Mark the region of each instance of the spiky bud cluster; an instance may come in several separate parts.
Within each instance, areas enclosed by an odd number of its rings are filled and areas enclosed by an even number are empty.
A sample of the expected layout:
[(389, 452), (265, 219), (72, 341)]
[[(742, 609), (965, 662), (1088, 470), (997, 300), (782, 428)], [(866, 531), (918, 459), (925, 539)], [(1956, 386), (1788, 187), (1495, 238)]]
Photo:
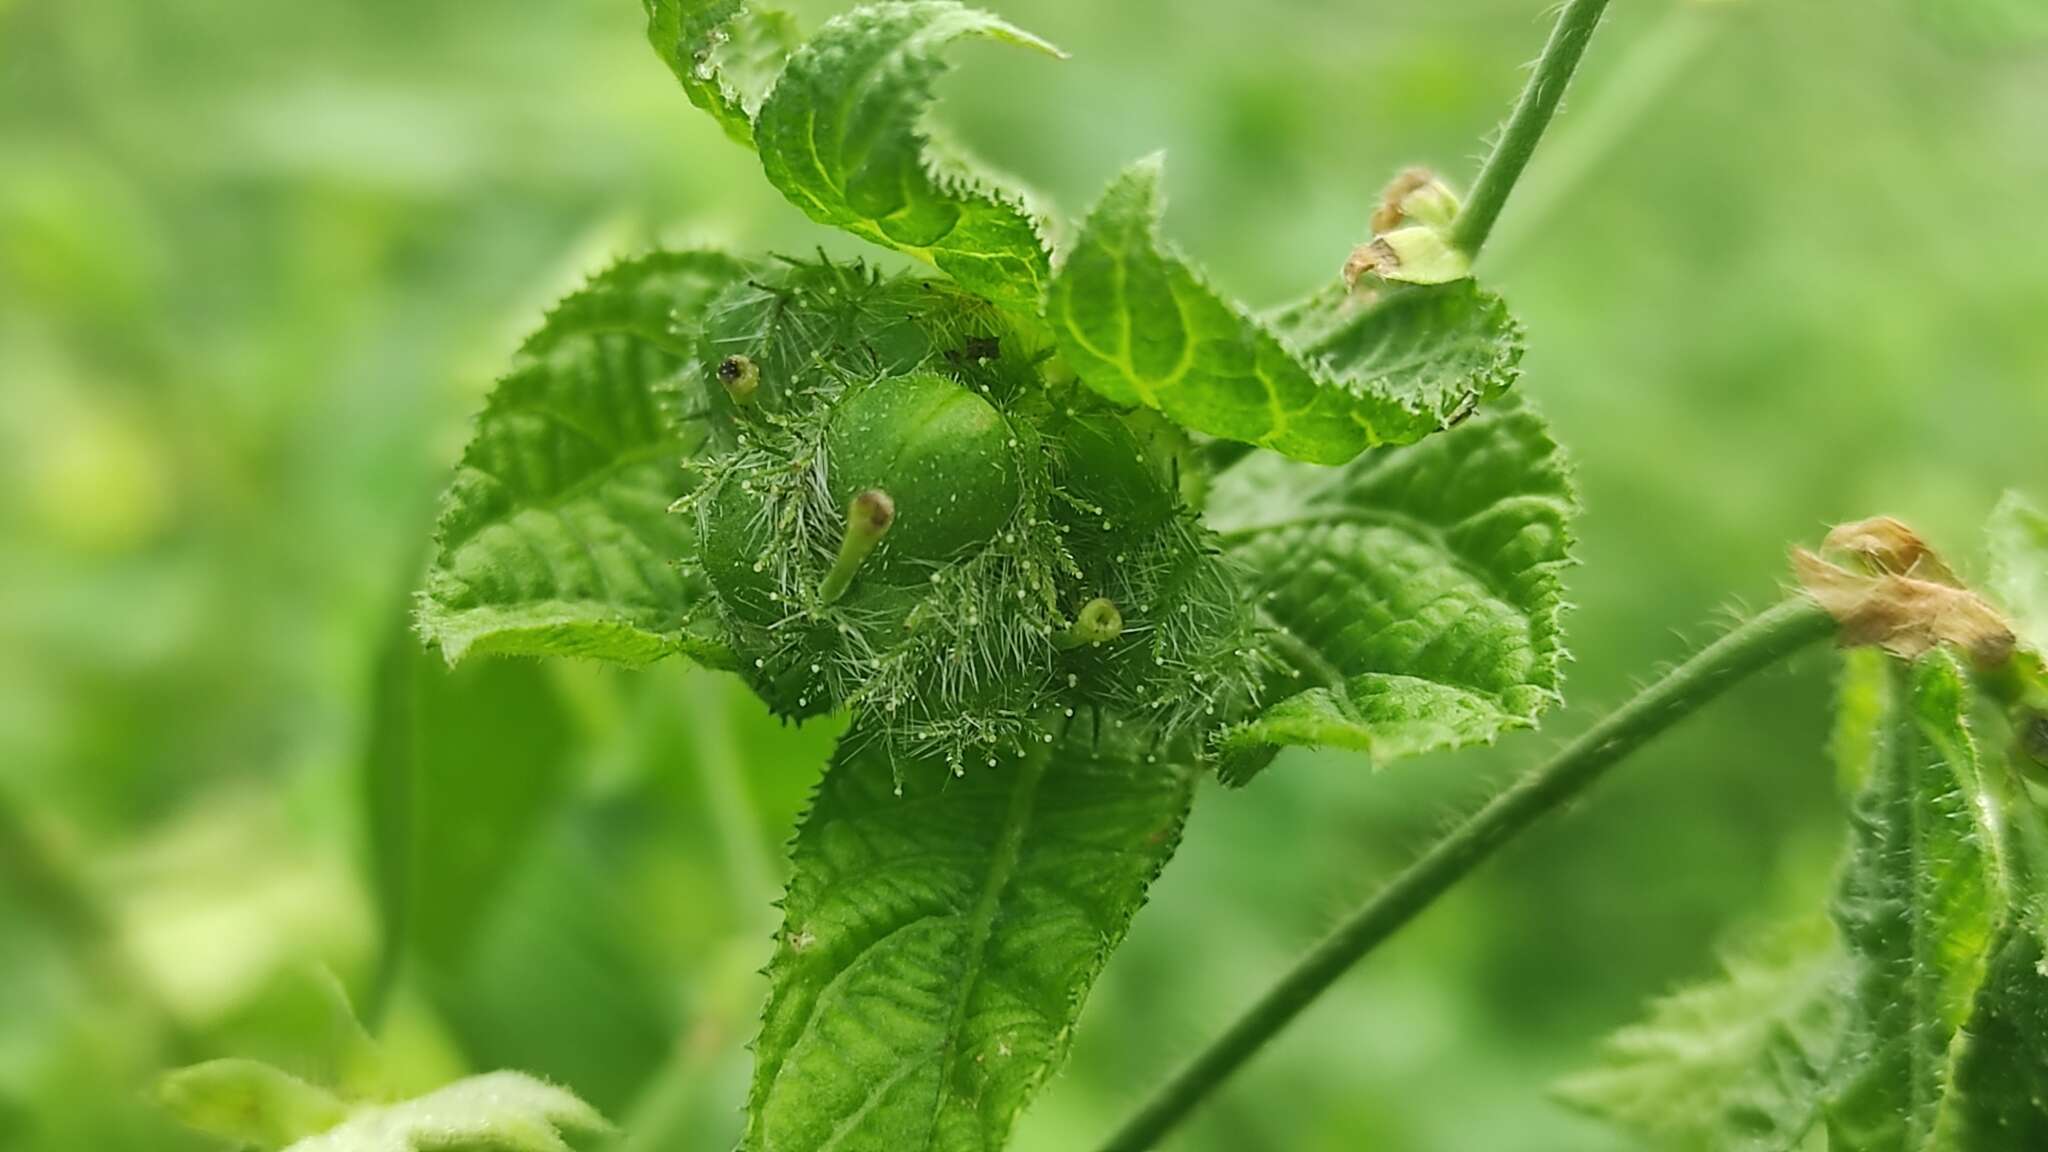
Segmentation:
[(698, 520), (699, 556), (743, 672), (776, 711), (797, 718), (846, 707), (854, 714), (853, 739), (880, 741), (907, 755), (943, 755), (958, 769), (1011, 757), (1084, 711), (1109, 723), (1151, 727), (1162, 740), (1195, 732), (1257, 691), (1251, 610), (1178, 492), (1179, 435), (1045, 382), (1033, 337), (942, 282), (877, 278), (861, 268), (801, 263), (732, 288), (710, 311), (701, 354), (729, 419), (689, 507)]

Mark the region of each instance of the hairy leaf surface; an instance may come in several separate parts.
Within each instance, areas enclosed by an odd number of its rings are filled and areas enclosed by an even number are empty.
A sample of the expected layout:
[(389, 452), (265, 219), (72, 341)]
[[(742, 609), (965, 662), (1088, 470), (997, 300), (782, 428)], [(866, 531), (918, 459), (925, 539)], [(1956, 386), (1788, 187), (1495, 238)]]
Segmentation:
[(1499, 300), (1467, 281), (1432, 287), (1398, 287), (1371, 299), (1333, 290), (1285, 312), (1269, 327), (1220, 295), (1160, 239), (1160, 167), (1156, 160), (1134, 166), (1110, 186), (1054, 277), (1046, 309), (1063, 354), (1084, 383), (1116, 403), (1151, 407), (1193, 430), (1269, 448), (1295, 458), (1323, 464), (1340, 464), (1377, 445), (1413, 442), (1445, 425), (1511, 385), (1521, 353), (1521, 331)]
[(993, 16), (942, 0), (864, 6), (830, 21), (790, 61), (756, 117), (754, 134), (768, 178), (791, 202), (818, 221), (934, 264), (966, 288), (1014, 311), (1036, 314), (1047, 276), (1048, 258), (1037, 222), (1018, 193), (1001, 188), (957, 157), (939, 157), (921, 119), (945, 66), (940, 52), (964, 36), (991, 39), (1059, 54), (1049, 44)]
[(1001, 1147), (1019, 1110), (1063, 1059), (1084, 997), (1179, 839), (1194, 785), (1192, 768), (1160, 762), (1104, 731), (1098, 746), (1079, 723), (1065, 738), (954, 778), (939, 760), (895, 764), (851, 738), (825, 777), (796, 840), (784, 929), (769, 971), (772, 989), (759, 1042), (745, 1147), (756, 1152), (873, 1152), (979, 1150)]
[(1678, 992), (1655, 1003), (1645, 1021), (1619, 1031), (1604, 1045), (1601, 1065), (1559, 1085), (1564, 1100), (1627, 1130), (1661, 1152), (1795, 1152), (1818, 1121), (1827, 1074), (1843, 1023), (1841, 993), (1847, 963), (1828, 923), (1817, 919), (1776, 928), (1744, 943), (1727, 955), (1721, 979)]
[[(2026, 785), (2021, 760), (2033, 754), (2016, 740), (2009, 750), (2013, 761), (2002, 774), (1992, 774), (2001, 818), (2000, 857), (2003, 902), (2001, 923), (1991, 947), (1984, 979), (1955, 1056), (1953, 1085), (1937, 1125), (1937, 1146), (1944, 1152), (1997, 1152), (2002, 1149), (2048, 1147), (2048, 1013), (2048, 820)], [(2048, 554), (1998, 538), (1993, 550), (2000, 563)], [(2048, 676), (2034, 663), (2022, 673), (2033, 679), (2028, 691), (2048, 696)]]
[(454, 1148), (470, 1152), (568, 1152), (561, 1133), (602, 1133), (610, 1127), (601, 1115), (570, 1092), (521, 1073), (500, 1071), (471, 1077), (410, 1100), (386, 1105), (346, 1105), (332, 1094), (269, 1065), (249, 1060), (225, 1059), (181, 1069), (164, 1076), (158, 1096), (180, 1121), (204, 1132), (268, 1152), (438, 1152)]
[(566, 1090), (517, 1072), (494, 1072), (468, 1078), (422, 1096), (389, 1106), (360, 1109), (338, 1126), (290, 1146), (289, 1152), (428, 1152), (456, 1148), (478, 1152), (568, 1152), (559, 1132), (601, 1133), (609, 1127), (596, 1111)]
[(1964, 683), (1955, 661), (1939, 652), (1902, 671), (1892, 723), (1854, 814), (1854, 842), (1836, 900), (1835, 917), (1856, 968), (1849, 1000), (1851, 1019), (1827, 1117), (1831, 1152), (1915, 1152), (1927, 1146), (1952, 1078), (1951, 1047), (1985, 978), (1985, 955), (1997, 922), (1999, 894), (1994, 879), (1994, 834), (1986, 821), (1975, 745), (1965, 721)]
[(1359, 292), (1338, 284), (1276, 314), (1271, 321), (1278, 334), (1324, 377), (1354, 389), (1393, 396), (1428, 418), (1424, 433), (1468, 415), (1474, 407), (1501, 396), (1516, 381), (1524, 346), (1524, 331), (1500, 297), (1482, 289), (1470, 278), (1439, 285), (1389, 285), (1372, 292)]
[(709, 113), (733, 140), (744, 145), (753, 145), (753, 116), (799, 38), (794, 20), (785, 13), (736, 0), (644, 0), (648, 18), (648, 41), (676, 77), (691, 102)]
[(176, 1121), (196, 1131), (242, 1146), (273, 1152), (308, 1136), (328, 1130), (346, 1119), (348, 1109), (333, 1093), (271, 1065), (247, 1059), (226, 1058), (177, 1069), (162, 1076), (157, 1084), (156, 1099)]
[(1963, 1152), (2004, 1152), (2009, 1149), (2048, 1147), (2048, 1019), (2048, 917), (2037, 896), (1999, 932), (1990, 954), (1984, 980), (1955, 1063), (1953, 1087), (1938, 1124), (1938, 1147)]
[(1403, 756), (1490, 740), (1506, 729), (1528, 725), (1559, 696), (1562, 660), (1560, 571), (1569, 563), (1570, 522), (1577, 506), (1565, 459), (1540, 418), (1524, 408), (1495, 408), (1421, 444), (1378, 449), (1333, 472), (1271, 457), (1253, 459), (1219, 478), (1211, 502), (1229, 554), (1257, 591), (1279, 656), (1293, 671), (1263, 713), (1227, 733), (1225, 775), (1240, 779), (1257, 768), (1264, 746), (1326, 745), (1363, 751), (1382, 764)]
[(1828, 747), (1840, 792), (1845, 798), (1860, 795), (1879, 761), (1889, 724), (1892, 695), (1891, 658), (1875, 647), (1851, 648), (1844, 652), (1835, 694), (1835, 714)]
[(437, 530), (438, 547), (417, 615), (421, 631), (453, 663), (470, 653), (522, 655), (566, 654), (641, 664), (679, 650), (712, 658), (717, 648), (689, 630), (692, 607), (703, 595), (678, 565), (694, 546), (688, 518), (669, 514), (670, 504), (688, 490), (681, 462), (705, 441), (705, 373), (689, 371), (692, 345), (686, 330), (710, 295), (745, 271), (738, 261), (711, 252), (655, 254), (619, 264), (561, 303), (518, 353), (516, 366), (493, 390), (444, 501)]

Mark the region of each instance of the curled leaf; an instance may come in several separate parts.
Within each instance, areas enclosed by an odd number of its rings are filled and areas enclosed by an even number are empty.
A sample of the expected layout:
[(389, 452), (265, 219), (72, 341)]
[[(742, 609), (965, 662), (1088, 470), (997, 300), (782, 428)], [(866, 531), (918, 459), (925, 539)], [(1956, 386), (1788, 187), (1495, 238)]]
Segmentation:
[(1020, 313), (1037, 313), (1049, 262), (1038, 224), (1021, 194), (1002, 188), (957, 157), (936, 158), (921, 119), (933, 97), (933, 85), (946, 68), (940, 52), (955, 40), (977, 36), (1060, 55), (1053, 46), (989, 14), (945, 0), (919, 0), (860, 7), (829, 22), (792, 58), (756, 117), (755, 138), (769, 181), (813, 220), (927, 261), (975, 293)]
[(1106, 190), (1056, 275), (1047, 298), (1047, 315), (1064, 358), (1086, 385), (1115, 403), (1153, 408), (1186, 428), (1263, 447), (1311, 463), (1340, 464), (1377, 445), (1410, 443), (1461, 418), (1511, 385), (1521, 353), (1521, 331), (1499, 300), (1465, 280), (1438, 286), (1399, 286), (1365, 299), (1339, 285), (1287, 310), (1268, 325), (1224, 298), (1160, 239), (1160, 164), (1156, 158), (1131, 167)]
[(708, 112), (733, 140), (746, 146), (753, 143), (753, 115), (798, 39), (794, 20), (782, 12), (750, 5), (742, 0), (644, 0), (648, 21), (647, 37), (659, 57), (667, 64), (692, 103)]

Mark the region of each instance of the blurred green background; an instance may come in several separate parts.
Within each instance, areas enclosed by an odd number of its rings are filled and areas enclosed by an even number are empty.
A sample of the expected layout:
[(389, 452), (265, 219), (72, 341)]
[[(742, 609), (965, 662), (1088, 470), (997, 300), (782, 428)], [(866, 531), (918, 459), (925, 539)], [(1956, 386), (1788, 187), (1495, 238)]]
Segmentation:
[[(779, 728), (733, 686), (703, 673), (510, 664), (446, 676), (400, 630), (440, 487), (490, 377), (546, 302), (606, 259), (664, 239), (804, 250), (823, 240), (681, 96), (644, 44), (635, 0), (0, 0), (0, 1150), (202, 1149), (152, 1112), (145, 1088), (165, 1065), (227, 1054), (270, 1056), (317, 1075), (334, 1047), (317, 976), (324, 966), (373, 1006), (383, 939), (398, 925), (415, 941), (378, 1027), (401, 1081), (426, 1087), (471, 1068), (524, 1067), (566, 1082), (627, 1127), (626, 1149), (725, 1149), (735, 1135), (784, 839), (833, 733)], [(1880, 510), (1909, 518), (1970, 567), (1979, 522), (2005, 486), (2048, 493), (2048, 63), (2034, 8), (1994, 0), (1621, 0), (1484, 263), (1531, 328), (1525, 384), (1576, 454), (1585, 498), (1569, 709), (1493, 749), (1372, 772), (1349, 755), (1292, 755), (1246, 790), (1203, 795), (1187, 843), (1089, 1004), (1072, 1064), (1022, 1125), (1020, 1148), (1082, 1149), (1336, 916), (1455, 816), (1704, 635), (1724, 608), (1775, 596), (1787, 544)], [(1711, 968), (1716, 937), (1823, 887), (1841, 824), (1822, 756), (1829, 661), (1819, 657), (1739, 691), (1522, 843), (1347, 981), (1176, 1140), (1178, 1149), (1596, 1152), (1619, 1144), (1547, 1100), (1544, 1088), (1649, 996)], [(1128, 159), (1168, 149), (1174, 237), (1241, 297), (1273, 304), (1328, 278), (1358, 238), (1378, 186), (1399, 164), (1429, 161), (1464, 179), (1544, 36), (1546, 0), (1006, 0), (995, 7), (1074, 53), (1069, 63), (969, 47), (942, 110), (959, 137), (1075, 214)], [(366, 850), (394, 772), (417, 765), (417, 898), (398, 909), (372, 895), (399, 863)]]

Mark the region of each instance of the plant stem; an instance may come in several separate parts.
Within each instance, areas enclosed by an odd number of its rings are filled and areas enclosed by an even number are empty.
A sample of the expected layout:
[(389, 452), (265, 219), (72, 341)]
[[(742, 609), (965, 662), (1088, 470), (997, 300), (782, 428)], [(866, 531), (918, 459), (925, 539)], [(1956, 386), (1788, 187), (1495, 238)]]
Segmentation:
[(1551, 141), (1546, 162), (1517, 184), (1518, 211), (1494, 229), (1488, 242), (1489, 260), (1495, 269), (1512, 264), (1517, 254), (1543, 233), (1548, 223), (1646, 122), (1668, 106), (1668, 96), (1718, 44), (1736, 19), (1749, 14), (1722, 0), (1681, 0), (1624, 57), (1594, 103), (1575, 108), (1575, 115)]
[(1805, 596), (1796, 596), (1745, 622), (1648, 687), (1496, 797), (1378, 891), (1306, 955), (1257, 1002), (1160, 1090), (1102, 1148), (1102, 1152), (1140, 1152), (1151, 1148), (1342, 975), (1520, 832), (1583, 792), (1622, 759), (1741, 680), (1836, 632), (1835, 620)]
[(1517, 101), (1452, 228), (1451, 242), (1468, 255), (1476, 257), (1485, 243), (1509, 195), (1536, 148), (1561, 99), (1593, 33), (1606, 8), (1609, 0), (1569, 0), (1560, 16), (1528, 82)]

